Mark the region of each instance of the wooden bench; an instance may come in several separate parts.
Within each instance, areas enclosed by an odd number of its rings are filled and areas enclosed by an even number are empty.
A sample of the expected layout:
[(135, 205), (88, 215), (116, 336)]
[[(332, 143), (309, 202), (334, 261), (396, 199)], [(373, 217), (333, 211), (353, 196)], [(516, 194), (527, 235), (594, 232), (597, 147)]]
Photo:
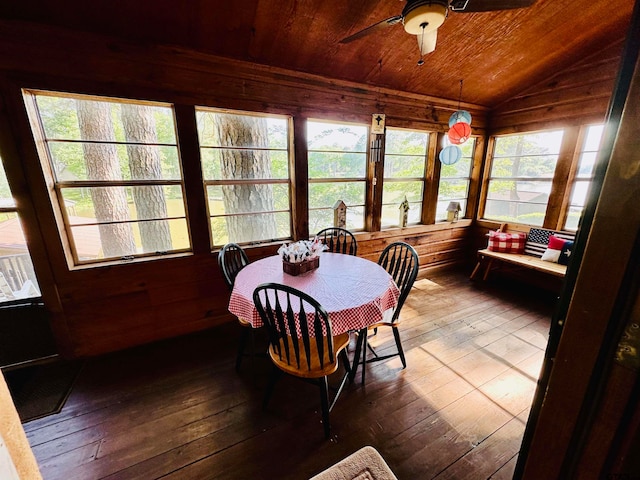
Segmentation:
[[(540, 260), (547, 247), (548, 239), (551, 235), (567, 240), (574, 241), (575, 237), (575, 233), (536, 228), (531, 228), (528, 234), (523, 254), (508, 253), (504, 253), (492, 251), (487, 248), (477, 252), (478, 258), (478, 262), (469, 279), (475, 279), (481, 271), (483, 272), (482, 279), (486, 280), (495, 260), (504, 262), (550, 274), (559, 277), (565, 277), (567, 266), (561, 264)], [(500, 230), (504, 231), (506, 225), (502, 225)]]

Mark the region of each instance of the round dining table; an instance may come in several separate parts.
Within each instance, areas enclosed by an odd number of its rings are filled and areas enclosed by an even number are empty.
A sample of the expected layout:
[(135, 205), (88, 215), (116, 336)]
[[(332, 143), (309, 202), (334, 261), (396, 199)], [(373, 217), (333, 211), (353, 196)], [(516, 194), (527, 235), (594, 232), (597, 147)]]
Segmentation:
[(305, 292), (319, 302), (328, 313), (333, 336), (356, 330), (359, 334), (351, 367), (350, 377), (352, 381), (356, 375), (361, 351), (368, 327), (392, 316), (400, 294), (399, 290), (390, 274), (378, 264), (369, 260), (351, 255), (325, 252), (320, 255), (319, 268), (294, 276), (284, 272), (282, 260), (279, 255), (263, 258), (247, 265), (237, 274), (229, 303), (229, 311), (237, 317), (247, 321), (255, 328), (261, 327), (263, 323), (253, 301), (253, 291), (262, 283), (277, 283), (286, 285)]
[(235, 280), (229, 303), (229, 311), (237, 317), (247, 321), (254, 327), (262, 327), (262, 321), (253, 302), (253, 292), (260, 284), (273, 282), (286, 285), (305, 292), (319, 302), (329, 314), (333, 336), (350, 331), (366, 329), (370, 325), (380, 322), (396, 305), (399, 295), (399, 291), (393, 279), (386, 270), (376, 263), (366, 259), (350, 255), (326, 252), (321, 254), (318, 268), (296, 276), (284, 272), (281, 257), (277, 255), (261, 259), (245, 266), (238, 274)]

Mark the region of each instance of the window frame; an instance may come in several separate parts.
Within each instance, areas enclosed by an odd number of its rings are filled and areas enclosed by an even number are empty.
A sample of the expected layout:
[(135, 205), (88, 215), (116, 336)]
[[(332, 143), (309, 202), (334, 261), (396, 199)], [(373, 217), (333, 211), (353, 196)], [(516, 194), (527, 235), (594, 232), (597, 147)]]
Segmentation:
[[(566, 128), (550, 128), (550, 129), (527, 131), (506, 134), (492, 135), (489, 140), (489, 146), (485, 158), (484, 176), (482, 184), (482, 190), (480, 202), (480, 206), (477, 217), (479, 220), (504, 223), (509, 223), (548, 228), (548, 220), (549, 210), (555, 194), (554, 189), (557, 182), (557, 176), (559, 171), (559, 167), (563, 162), (564, 150), (566, 146), (568, 138)], [(495, 155), (497, 140), (501, 138), (519, 136), (526, 136), (554, 132), (562, 132), (562, 136), (557, 153), (547, 155), (556, 155), (554, 171), (549, 177), (539, 177), (541, 178), (523, 176), (511, 177), (493, 177), (492, 173), (496, 157)], [(503, 180), (517, 182), (524, 181), (538, 183), (545, 183), (549, 185), (549, 190), (548, 199), (546, 203), (542, 221), (540, 224), (525, 223), (515, 220), (493, 218), (487, 217), (487, 203), (489, 200), (489, 193), (491, 182), (496, 180)], [(532, 157), (530, 153), (519, 157)]]
[[(383, 224), (383, 212), (385, 205), (392, 205), (391, 203), (387, 204), (384, 203), (384, 188), (387, 183), (398, 183), (421, 182), (421, 198), (417, 201), (409, 203), (420, 203), (420, 214), (417, 222), (407, 222), (407, 226), (423, 225), (424, 213), (426, 206), (425, 200), (428, 188), (427, 175), (430, 152), (433, 150), (432, 143), (435, 137), (433, 131), (410, 128), (388, 126), (385, 130), (385, 141), (384, 156), (382, 160), (382, 164), (380, 210), (380, 215), (379, 222), (381, 230), (384, 230), (401, 227), (397, 223), (386, 225)], [(388, 153), (388, 131), (399, 131), (423, 134), (426, 136), (426, 143), (423, 158), (423, 169), (422, 176), (418, 177), (387, 177), (386, 162), (388, 155), (398, 156), (415, 157), (420, 155), (393, 153)]]
[(479, 142), (477, 136), (471, 136), (466, 142), (472, 141), (471, 153), (468, 157), (464, 156), (462, 158), (469, 158), (469, 170), (466, 177), (442, 177), (442, 171), (443, 165), (440, 166), (440, 174), (438, 180), (438, 189), (436, 197), (435, 212), (435, 222), (446, 222), (446, 216), (442, 219), (438, 219), (438, 204), (440, 201), (440, 188), (444, 179), (447, 180), (465, 180), (467, 184), (466, 192), (464, 198), (454, 199), (448, 199), (443, 201), (453, 201), (464, 200), (464, 207), (460, 215), (460, 218), (467, 217), (470, 209), (469, 206), (469, 201), (470, 191), (473, 179), (473, 174), (476, 156)]
[[(363, 224), (361, 228), (350, 228), (353, 232), (372, 231), (370, 218), (371, 218), (372, 205), (370, 201), (373, 183), (370, 164), (371, 146), (371, 129), (369, 123), (349, 122), (338, 120), (313, 118), (307, 118), (305, 124), (305, 129), (307, 161), (307, 167), (309, 170), (309, 158), (311, 154), (315, 152), (322, 153), (350, 153), (363, 154), (365, 158), (365, 169), (363, 177), (344, 177), (334, 178), (328, 177), (314, 178), (310, 178), (308, 170), (306, 177), (308, 190), (307, 213), (307, 222), (311, 224), (310, 213), (315, 210), (328, 210), (333, 207), (311, 207), (310, 192), (312, 188), (312, 184), (331, 183), (362, 183), (364, 187), (363, 205), (347, 205), (347, 208), (352, 207), (362, 207), (363, 211)], [(366, 129), (365, 137), (367, 139), (364, 151), (326, 150), (316, 150), (309, 147), (308, 123), (316, 123), (362, 127)], [(322, 229), (333, 225), (327, 225), (319, 228)], [(309, 231), (312, 236), (317, 232)]]
[[(219, 249), (225, 244), (215, 244), (212, 227), (212, 218), (223, 218), (237, 216), (255, 215), (255, 213), (227, 213), (220, 215), (212, 215), (208, 195), (208, 187), (245, 184), (250, 185), (287, 185), (288, 195), (289, 195), (288, 210), (276, 209), (278, 210), (258, 212), (264, 214), (289, 213), (289, 235), (287, 236), (243, 242), (233, 242), (242, 245), (257, 245), (293, 239), (294, 233), (294, 189), (292, 188), (295, 171), (294, 144), (293, 118), (291, 115), (230, 109), (196, 105), (193, 112), (197, 120), (198, 112), (208, 112), (266, 118), (280, 119), (285, 121), (287, 126), (287, 133), (286, 148), (267, 148), (218, 146), (202, 145), (200, 139), (200, 133), (196, 126), (198, 146), (200, 154), (200, 167), (202, 176), (209, 234), (209, 246), (212, 252)], [(220, 179), (208, 180), (205, 176), (203, 168), (202, 153), (203, 149), (212, 149), (257, 150), (285, 152), (287, 156), (287, 178), (256, 179)]]
[[(146, 261), (178, 255), (193, 254), (193, 244), (190, 232), (190, 224), (176, 117), (175, 106), (167, 102), (139, 100), (88, 94), (24, 88), (21, 94), (28, 113), (32, 135), (35, 140), (41, 167), (49, 188), (49, 200), (55, 211), (59, 236), (62, 242), (69, 269), (99, 267), (105, 265), (127, 263), (134, 261)], [(90, 259), (80, 259), (68, 214), (64, 199), (63, 190), (71, 188), (107, 188), (118, 187), (129, 188), (141, 186), (163, 186), (180, 188), (184, 216), (168, 216), (163, 218), (145, 219), (132, 219), (102, 223), (98, 222), (83, 224), (79, 226), (113, 223), (134, 225), (145, 222), (179, 220), (184, 219), (189, 246), (185, 248), (175, 248), (165, 252), (137, 252), (131, 255)], [(36, 98), (39, 95), (120, 104), (131, 104), (145, 106), (167, 108), (171, 110), (175, 144), (162, 142), (148, 143), (121, 141), (87, 141), (71, 139), (48, 138), (44, 126)], [(138, 145), (175, 148), (177, 157), (178, 179), (125, 180), (58, 180), (55, 170), (53, 156), (49, 146), (50, 142), (61, 143), (92, 143), (119, 146), (133, 146)]]

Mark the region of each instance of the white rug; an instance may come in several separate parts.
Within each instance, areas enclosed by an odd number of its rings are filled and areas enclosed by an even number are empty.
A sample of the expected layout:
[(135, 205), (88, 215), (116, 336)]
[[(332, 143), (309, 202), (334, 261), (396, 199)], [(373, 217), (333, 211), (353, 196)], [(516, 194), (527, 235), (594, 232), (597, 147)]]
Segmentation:
[(398, 480), (379, 453), (372, 446), (365, 446), (334, 465), (328, 469), (313, 477), (309, 480)]

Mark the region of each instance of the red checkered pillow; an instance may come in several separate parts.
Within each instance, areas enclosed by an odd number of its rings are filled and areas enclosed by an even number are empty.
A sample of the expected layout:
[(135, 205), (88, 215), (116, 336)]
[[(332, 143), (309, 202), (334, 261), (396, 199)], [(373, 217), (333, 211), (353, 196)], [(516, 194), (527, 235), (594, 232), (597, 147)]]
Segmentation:
[(503, 253), (523, 253), (527, 236), (525, 233), (508, 233), (496, 231), (489, 231), (488, 250)]

